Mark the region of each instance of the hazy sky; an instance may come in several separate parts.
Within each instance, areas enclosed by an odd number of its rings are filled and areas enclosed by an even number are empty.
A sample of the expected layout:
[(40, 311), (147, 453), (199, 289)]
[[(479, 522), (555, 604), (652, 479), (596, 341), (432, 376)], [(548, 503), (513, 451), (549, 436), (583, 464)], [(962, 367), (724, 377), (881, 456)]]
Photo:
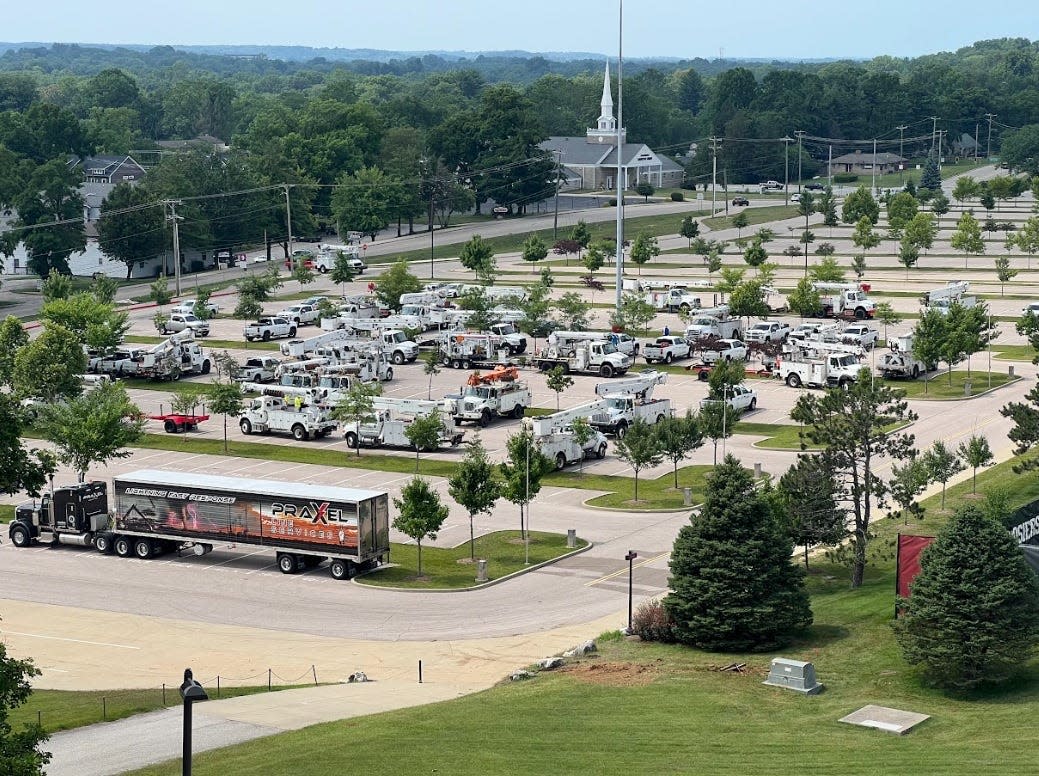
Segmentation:
[[(11, 0), (17, 10), (4, 14), (0, 40), (15, 41), (164, 44), (281, 44), (400, 50), (503, 50), (599, 52), (614, 57), (617, 51), (618, 0), (319, 0), (284, 2), (243, 0), (183, 0), (173, 3), (146, 3), (139, 0), (52, 0), (46, 3)], [(812, 58), (833, 57), (912, 56), (957, 48), (978, 40), (1011, 36), (1039, 39), (1039, 16), (1030, 0), (947, 0), (937, 3), (914, 0), (880, 0), (856, 4), (819, 0), (628, 0), (624, 5), (624, 54), (628, 56)]]

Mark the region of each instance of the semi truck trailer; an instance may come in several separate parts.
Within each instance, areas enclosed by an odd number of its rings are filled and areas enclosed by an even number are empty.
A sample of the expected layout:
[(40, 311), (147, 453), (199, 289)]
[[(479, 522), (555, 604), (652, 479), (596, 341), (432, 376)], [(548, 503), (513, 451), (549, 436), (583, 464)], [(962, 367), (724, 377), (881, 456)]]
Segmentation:
[(260, 548), (275, 553), (279, 570), (290, 575), (328, 561), (331, 577), (343, 580), (387, 560), (389, 553), (389, 513), (387, 492), (296, 483), (155, 470), (139, 470), (113, 479), (113, 503), (109, 505), (107, 483), (92, 482), (57, 488), (36, 503), (19, 505), (9, 529), (10, 540), (19, 548), (37, 543), (93, 545), (100, 553), (147, 559), (171, 552), (205, 555), (222, 545)]

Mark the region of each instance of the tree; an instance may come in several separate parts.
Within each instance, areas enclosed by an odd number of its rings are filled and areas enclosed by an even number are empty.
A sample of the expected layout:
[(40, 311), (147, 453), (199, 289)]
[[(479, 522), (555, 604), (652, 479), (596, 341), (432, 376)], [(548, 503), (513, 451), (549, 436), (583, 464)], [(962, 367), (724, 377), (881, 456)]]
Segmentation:
[(422, 577), (422, 542), (426, 539), (436, 539), (437, 535), (449, 515), (449, 508), (442, 504), (439, 494), (426, 480), (416, 476), (402, 488), (400, 499), (393, 499), (398, 515), (392, 522), (393, 527), (416, 542), (418, 553), (417, 576)]
[[(598, 432), (592, 426), (588, 418), (584, 417), (576, 417), (571, 421), (570, 428), (574, 440), (583, 450), (587, 450), (586, 445), (593, 437)], [(583, 474), (583, 467), (586, 455), (582, 455), (579, 464), (581, 474)]]
[(173, 294), (169, 288), (167, 278), (163, 274), (149, 285), (149, 298), (157, 304), (160, 308), (168, 304), (173, 299)]
[(223, 416), (223, 434), (224, 452), (228, 453), (227, 424), (228, 417), (237, 418), (242, 412), (242, 406), (244, 399), (241, 383), (233, 381), (229, 382), (214, 382), (206, 388), (205, 394), (210, 412)]
[(63, 398), (77, 397), (82, 391), (81, 376), (86, 372), (87, 360), (78, 338), (67, 329), (59, 325), (47, 324), (41, 334), (15, 352), (12, 374), (12, 383), (16, 396), (29, 397), (51, 403)]
[(657, 312), (655, 306), (646, 300), (644, 296), (636, 292), (627, 292), (622, 295), (621, 304), (622, 317), (634, 332), (647, 333), (649, 324), (654, 320)]
[(0, 324), (0, 385), (12, 385), (15, 357), (17, 351), (29, 342), (29, 336), (23, 326), (22, 321), (14, 316), (8, 315)]
[(864, 215), (856, 222), (852, 237), (852, 242), (861, 249), (866, 252), (878, 246), (881, 241), (881, 237), (873, 228), (874, 222), (868, 216)]
[(884, 327), (884, 336), (885, 344), (888, 340), (888, 326), (894, 326), (899, 324), (903, 320), (901, 315), (893, 308), (889, 302), (881, 302), (876, 305), (875, 312), (875, 319), (881, 323)]
[(827, 186), (818, 198), (817, 211), (823, 214), (823, 224), (831, 229), (838, 225), (838, 218), (836, 210), (836, 199), (830, 186)]
[(873, 226), (879, 221), (879, 205), (866, 186), (861, 186), (846, 197), (842, 209), (841, 221), (848, 224), (857, 224), (863, 217), (867, 217)]
[(731, 226), (738, 229), (738, 238), (741, 237), (742, 229), (747, 227), (749, 224), (749, 219), (745, 211), (740, 211), (731, 218)]
[(376, 282), (375, 294), (380, 303), (395, 311), (399, 311), (401, 307), (400, 298), (402, 294), (419, 292), (422, 288), (422, 283), (415, 275), (411, 273), (405, 260), (399, 260), (380, 276)]
[(965, 255), (965, 269), (967, 269), (967, 261), (969, 256), (975, 254), (979, 255), (985, 252), (985, 246), (979, 223), (970, 212), (965, 211), (957, 222), (957, 226), (951, 237), (951, 245), (953, 249), (963, 251)]
[(13, 204), (18, 216), (13, 225), (16, 229), (6, 232), (0, 250), (9, 256), (20, 241), (29, 256), (28, 268), (43, 279), (53, 269), (62, 274), (70, 274), (68, 259), (74, 253), (82, 253), (86, 246), (83, 214), (84, 200), (77, 187), (82, 183), (81, 170), (66, 163), (66, 158), (54, 158), (37, 166), (19, 195), (15, 197)]
[(561, 393), (566, 391), (574, 385), (574, 380), (563, 366), (557, 366), (549, 370), (546, 376), (546, 386), (556, 393), (557, 412), (560, 408), (559, 403), (559, 397)]
[(917, 520), (923, 511), (918, 502), (919, 497), (930, 482), (930, 476), (925, 461), (913, 450), (903, 464), (893, 463), (891, 468), (892, 476), (888, 483), (888, 493), (892, 500), (898, 505), (899, 509), (891, 512), (888, 516), (897, 519), (901, 517), (907, 526), (911, 517)]
[(530, 502), (540, 491), (543, 478), (555, 468), (554, 463), (543, 454), (534, 437), (531, 429), (524, 427), (519, 433), (510, 435), (506, 442), (507, 459), (499, 464), (499, 470), (504, 480), (500, 494), (508, 501), (520, 507), (520, 534), (526, 539), (527, 529), (525, 520)]
[(489, 243), (484, 242), (481, 236), (477, 233), (463, 247), (459, 256), (461, 265), (465, 268), (474, 272), (474, 276), (478, 278), (494, 264), (494, 253)]
[(768, 260), (768, 253), (760, 241), (755, 239), (748, 245), (743, 254), (744, 261), (751, 267), (758, 268)]
[(993, 455), (986, 437), (974, 433), (969, 439), (961, 443), (957, 450), (959, 455), (967, 465), (973, 469), (972, 482), (972, 494), (976, 494), (976, 477), (978, 468), (989, 464), (993, 459)]
[(865, 275), (867, 267), (866, 266), (865, 256), (862, 254), (857, 254), (852, 257), (850, 264), (851, 269), (859, 280)]
[(40, 311), (40, 318), (46, 323), (60, 326), (71, 332), (79, 342), (99, 351), (108, 353), (118, 346), (129, 327), (128, 314), (123, 311), (116, 311), (111, 304), (100, 302), (93, 294), (81, 292), (62, 299), (53, 299), (45, 302)]
[(582, 249), (586, 249), (590, 244), (592, 237), (590, 230), (584, 220), (579, 220), (572, 229), (570, 234), (570, 238), (579, 244)]
[(1033, 256), (1039, 252), (1039, 216), (1031, 216), (1023, 223), (1014, 236), (1015, 243), (1020, 250), (1026, 254), (1027, 258), (1027, 267), (1030, 271), (1030, 263)]
[(751, 476), (735, 457), (730, 456), (708, 476), (702, 510), (680, 529), (669, 560), (671, 592), (662, 603), (674, 622), (678, 642), (713, 651), (769, 651), (784, 646), (813, 622), (802, 570), (791, 562), (792, 542), (764, 496), (756, 490)]
[(870, 530), (873, 500), (884, 493), (884, 484), (874, 470), (877, 457), (884, 456), (893, 461), (905, 460), (912, 448), (913, 436), (890, 430), (918, 417), (908, 409), (902, 393), (878, 381), (873, 381), (868, 369), (863, 368), (856, 380), (844, 389), (828, 389), (823, 395), (806, 394), (800, 395), (790, 417), (804, 426), (803, 439), (822, 447), (821, 458), (840, 480), (850, 503), (852, 519), (848, 533), (850, 558), (843, 554), (852, 567), (852, 586), (856, 588), (862, 585), (867, 561), (867, 547), (872, 535)]
[[(46, 474), (41, 453), (46, 451), (27, 451), (22, 445), (20, 436), (22, 431), (25, 418), (16, 399), (9, 394), (0, 392), (0, 493), (11, 495), (16, 494), (24, 490), (32, 497), (36, 497), (46, 482)], [(0, 714), (4, 707), (0, 703)]]
[(931, 199), (931, 210), (935, 217), (939, 218), (949, 212), (949, 200), (942, 191), (937, 191)]
[(978, 196), (981, 187), (978, 182), (972, 176), (962, 175), (957, 178), (953, 187), (952, 196), (958, 203), (962, 203), (967, 200)]
[[(253, 320), (263, 315), (263, 308), (260, 301), (251, 296), (240, 293), (236, 306), (232, 314), (234, 318), (242, 320)], [(160, 329), (160, 315), (162, 319), (166, 318), (161, 313), (156, 316), (156, 326)]]
[(299, 261), (296, 265), (291, 274), (293, 280), (300, 284), (301, 288), (314, 282), (316, 278), (314, 271), (303, 262)]
[(114, 303), (116, 293), (118, 292), (119, 286), (118, 282), (107, 275), (99, 274), (94, 277), (90, 287), (90, 292), (99, 303), (110, 305)]
[(812, 279), (804, 276), (798, 283), (794, 291), (788, 295), (788, 304), (791, 310), (796, 313), (802, 318), (810, 317), (818, 313), (821, 308), (821, 301), (819, 292), (814, 288)]
[(403, 183), (375, 167), (362, 167), (353, 175), (344, 175), (339, 179), (331, 200), (331, 209), (339, 233), (345, 235), (347, 231), (355, 230), (374, 239), (378, 232), (388, 227), (399, 205), (404, 198)]
[(636, 235), (631, 245), (629, 259), (637, 265), (641, 275), (641, 266), (654, 257), (660, 255), (660, 249), (656, 238), (651, 236), (640, 230)]
[(955, 451), (948, 448), (942, 440), (936, 440), (930, 449), (924, 453), (922, 458), (928, 472), (929, 477), (932, 482), (938, 482), (942, 483), (941, 510), (945, 509), (945, 494), (947, 482), (957, 473), (964, 469), (964, 465)]
[(42, 406), (38, 425), (43, 436), (56, 446), (58, 459), (73, 469), (77, 474), (79, 482), (84, 482), (89, 467), (96, 463), (106, 463), (112, 459), (129, 457), (130, 453), (126, 448), (138, 440), (143, 433), (144, 423), (141, 411), (131, 402), (123, 385), (114, 383), (103, 383), (82, 395), (71, 399)]
[[(953, 349), (956, 345), (956, 338), (950, 335), (948, 317), (942, 310), (935, 308), (928, 308), (921, 315), (913, 332), (913, 356), (928, 366), (935, 365), (945, 357), (953, 358)], [(924, 380), (925, 396), (928, 388), (928, 381)], [(952, 363), (950, 363), (950, 373), (952, 368)]]
[(695, 220), (692, 216), (685, 216), (682, 220), (680, 227), (679, 234), (687, 239), (687, 247), (691, 247), (693, 238), (698, 237), (700, 232), (699, 227), (699, 222)]
[(719, 441), (731, 437), (733, 427), (740, 417), (740, 412), (731, 406), (730, 402), (719, 399), (712, 399), (704, 402), (698, 416), (698, 424), (703, 436), (711, 440), (713, 447), (713, 465), (718, 466), (717, 458), (718, 446)]
[(832, 472), (818, 456), (802, 454), (779, 480), (778, 490), (787, 520), (788, 533), (794, 544), (802, 547), (806, 573), (809, 568), (809, 550), (818, 544), (833, 545), (841, 541), (845, 534), (846, 510), (838, 504), (842, 499), (841, 484)]
[(536, 350), (536, 339), (548, 336), (551, 332), (552, 323), (549, 318), (549, 312), (551, 308), (551, 302), (549, 298), (550, 288), (543, 283), (539, 283), (528, 288), (527, 298), (518, 303), (523, 314), (523, 319), (519, 321), (518, 328), (533, 338)]
[(158, 256), (166, 249), (165, 207), (152, 196), (145, 188), (124, 182), (117, 185), (107, 196), (101, 204), (100, 217), (97, 223), (98, 247), (105, 255), (126, 264), (126, 279), (130, 280), (135, 263)]
[(938, 227), (934, 216), (930, 213), (918, 212), (904, 227), (902, 238), (903, 242), (907, 242), (919, 249), (930, 250), (938, 233)]
[(532, 268), (532, 272), (536, 270), (536, 263), (544, 259), (548, 254), (548, 249), (543, 240), (536, 234), (531, 234), (524, 242), (522, 248), (522, 259), (531, 263)]
[(45, 302), (48, 302), (60, 299), (67, 299), (73, 295), (73, 289), (72, 282), (69, 275), (62, 274), (55, 269), (51, 269), (49, 273), (40, 284), (41, 294)]
[(815, 254), (826, 257), (834, 255), (836, 251), (836, 247), (830, 242), (821, 242), (814, 251)]
[(630, 467), (634, 474), (634, 502), (638, 503), (638, 491), (639, 475), (642, 470), (658, 465), (663, 459), (663, 452), (660, 439), (652, 426), (640, 418), (636, 418), (623, 436), (618, 435), (614, 443), (614, 449), (618, 457)]
[(717, 289), (724, 300), (725, 294), (731, 294), (743, 281), (745, 270), (740, 268), (728, 267), (721, 270), (721, 278), (717, 285)]
[(19, 660), (7, 656), (7, 645), (0, 642), (0, 772), (12, 776), (44, 776), (46, 765), (51, 761), (51, 754), (41, 750), (40, 746), (48, 740), (48, 735), (38, 723), (26, 723), (16, 732), (9, 723), (9, 712), (26, 703), (33, 691), (31, 679), (41, 674), (31, 659)]
[[(366, 422), (371, 422), (374, 418), (374, 399), (381, 394), (381, 385), (377, 383), (364, 383), (358, 380), (352, 383), (346, 393), (342, 395), (332, 411), (332, 415), (334, 419), (359, 425)], [(361, 446), (358, 441), (356, 452), (357, 456), (361, 456)]]
[(941, 190), (941, 179), (939, 165), (936, 155), (932, 149), (925, 162), (920, 180), (919, 189), (936, 192)]
[(748, 317), (748, 323), (750, 317), (767, 317), (771, 311), (765, 300), (764, 283), (759, 277), (739, 284), (731, 291), (728, 303), (732, 317)]
[(480, 514), (491, 514), (497, 501), (501, 496), (501, 483), (495, 477), (494, 465), (489, 460), (478, 433), (466, 445), (466, 453), (456, 467), (448, 482), (450, 496), (468, 513), (470, 524), (470, 540), (471, 560), (475, 560), (474, 522), (476, 516)]
[(835, 258), (831, 256), (827, 256), (822, 259), (810, 269), (809, 274), (810, 278), (816, 282), (820, 282), (831, 283), (844, 281), (845, 270), (840, 265)]
[(915, 197), (906, 192), (901, 192), (889, 198), (887, 205), (889, 236), (893, 239), (901, 239), (905, 228), (918, 213), (919, 205)]
[(685, 416), (668, 415), (653, 427), (657, 436), (661, 455), (673, 462), (674, 488), (678, 489), (678, 464), (687, 457), (695, 450), (703, 446), (704, 439), (696, 417), (687, 409)]
[(341, 250), (336, 252), (330, 275), (331, 282), (341, 286), (341, 296), (345, 297), (345, 285), (353, 280), (356, 274), (350, 263), (350, 258)]
[(420, 452), (424, 450), (435, 450), (439, 449), (442, 436), (445, 430), (443, 418), (440, 412), (434, 412), (414, 418), (405, 430), (405, 435), (413, 446), (415, 450), (415, 471), (418, 472)]
[(996, 274), (1001, 287), (1001, 298), (1004, 294), (1005, 283), (1009, 281), (1018, 274), (1017, 270), (1011, 269), (1009, 257), (997, 257), (994, 261)]
[(1039, 639), (1039, 585), (1012, 536), (1000, 523), (986, 517), (976, 506), (961, 509), (939, 532), (934, 542), (924, 550), (920, 560), (921, 570), (913, 583), (911, 596), (904, 604), (904, 615), (896, 624), (896, 638), (908, 663), (922, 666), (925, 677), (936, 685), (962, 692), (986, 684), (1000, 684), (1025, 666)]
[(644, 201), (648, 203), (648, 198), (656, 192), (655, 188), (648, 180), (642, 180), (636, 186), (636, 191), (640, 196), (644, 196)]
[(567, 330), (581, 331), (587, 329), (589, 324), (589, 314), (592, 308), (591, 303), (584, 300), (579, 293), (571, 291), (562, 295), (556, 302), (554, 306), (560, 315), (562, 327)]
[(423, 365), (423, 373), (428, 376), (427, 395), (427, 400), (431, 400), (431, 391), (432, 379), (441, 372), (441, 359), (443, 355), (439, 345), (438, 346), (425, 352), (421, 357)]
[(903, 236), (899, 245), (898, 261), (906, 268), (906, 278), (908, 281), (910, 268), (916, 265), (919, 258), (919, 250), (912, 241)]

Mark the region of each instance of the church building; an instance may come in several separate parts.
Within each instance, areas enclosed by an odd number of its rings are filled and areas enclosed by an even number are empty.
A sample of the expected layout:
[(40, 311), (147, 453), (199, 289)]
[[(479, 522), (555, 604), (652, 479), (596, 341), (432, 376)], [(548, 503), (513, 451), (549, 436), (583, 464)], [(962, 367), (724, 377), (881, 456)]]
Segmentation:
[[(611, 90), (610, 70), (607, 62), (605, 72), (600, 114), (595, 127), (588, 128), (584, 137), (552, 137), (540, 144), (541, 148), (554, 155), (565, 170), (567, 188), (577, 188), (589, 190), (615, 190), (617, 185), (618, 163), (618, 130)], [(657, 153), (644, 144), (627, 142), (626, 131), (622, 126), (620, 130), (620, 161), (625, 189), (634, 189), (638, 183), (647, 181), (656, 188), (679, 187), (684, 177), (683, 167), (668, 157)]]

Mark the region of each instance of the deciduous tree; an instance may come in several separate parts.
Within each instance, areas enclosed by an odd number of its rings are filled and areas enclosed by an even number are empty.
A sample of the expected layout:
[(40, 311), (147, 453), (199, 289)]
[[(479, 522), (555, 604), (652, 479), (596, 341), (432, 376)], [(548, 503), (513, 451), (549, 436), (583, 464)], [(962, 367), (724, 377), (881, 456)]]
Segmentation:
[(526, 519), (530, 502), (541, 490), (543, 477), (555, 469), (553, 462), (543, 454), (530, 429), (526, 428), (509, 436), (506, 443), (507, 459), (499, 464), (499, 469), (504, 481), (501, 492), (503, 497), (520, 508), (520, 527), (522, 536), (526, 538), (527, 526)]
[(703, 446), (704, 440), (697, 418), (688, 408), (684, 416), (668, 415), (653, 427), (658, 438), (660, 450), (663, 456), (673, 462), (674, 488), (678, 489), (678, 465), (695, 450)]
[(967, 465), (973, 469), (972, 479), (972, 494), (976, 494), (976, 479), (977, 469), (992, 462), (993, 455), (986, 437), (974, 433), (969, 439), (961, 443), (957, 450), (959, 455)]
[(466, 452), (449, 480), (449, 495), (468, 513), (470, 524), (470, 541), (471, 559), (475, 560), (474, 519), (479, 514), (491, 514), (496, 503), (501, 496), (501, 483), (495, 476), (494, 465), (489, 460), (478, 433), (466, 445)]
[(664, 452), (661, 446), (661, 441), (654, 428), (640, 418), (636, 418), (623, 436), (618, 435), (614, 443), (615, 454), (632, 469), (634, 476), (634, 502), (638, 503), (638, 488), (640, 471), (658, 465), (663, 459)]
[(546, 376), (546, 386), (556, 393), (557, 412), (560, 408), (559, 403), (561, 393), (566, 391), (574, 385), (574, 380), (563, 366), (557, 366), (550, 369)]
[(418, 553), (417, 576), (422, 577), (422, 542), (427, 539), (435, 539), (449, 514), (449, 508), (442, 504), (439, 494), (426, 480), (416, 476), (402, 488), (400, 499), (392, 499), (399, 515), (393, 520), (393, 527), (416, 542)]

